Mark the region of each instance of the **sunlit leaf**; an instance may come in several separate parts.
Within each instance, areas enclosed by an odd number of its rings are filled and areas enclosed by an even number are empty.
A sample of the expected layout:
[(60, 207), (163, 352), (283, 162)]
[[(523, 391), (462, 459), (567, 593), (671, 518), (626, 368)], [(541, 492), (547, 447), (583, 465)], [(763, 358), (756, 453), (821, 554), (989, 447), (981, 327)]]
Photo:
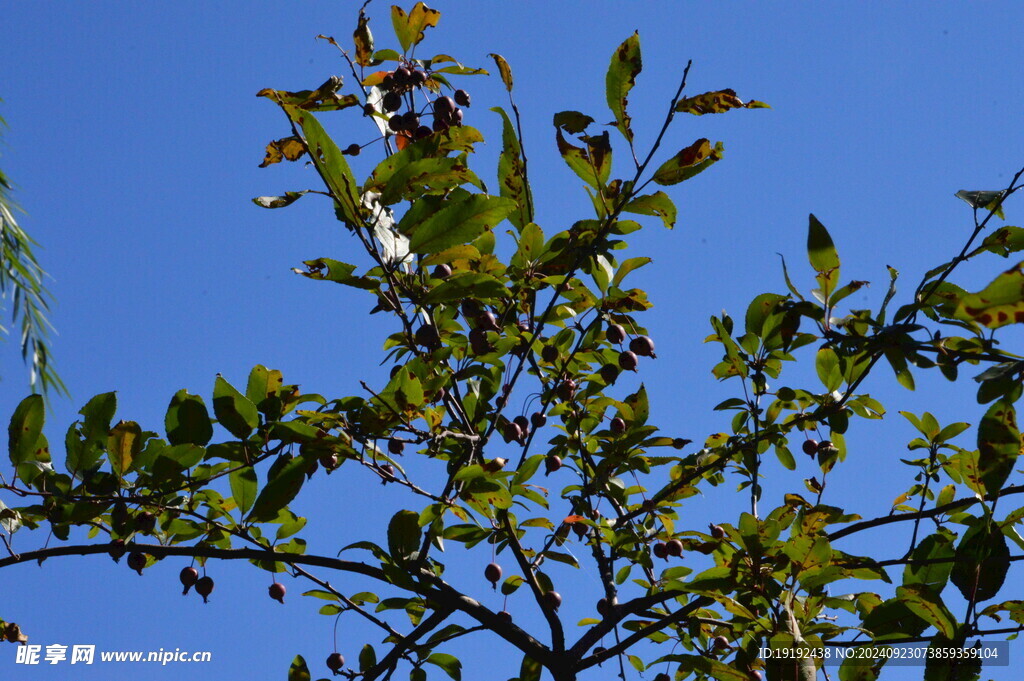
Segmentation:
[(408, 52), (409, 48), (417, 44), (423, 40), (426, 28), (437, 26), (440, 18), (440, 12), (429, 8), (422, 2), (418, 2), (408, 14), (402, 9), (396, 5), (392, 6), (391, 16), (394, 30), (404, 52)]
[(693, 97), (689, 97), (679, 100), (674, 108), (676, 112), (698, 115), (723, 113), (733, 109), (742, 108), (770, 108), (767, 104), (753, 100), (746, 103), (736, 96), (735, 90), (725, 89), (724, 90), (707, 92)]
[(632, 141), (631, 117), (627, 114), (628, 95), (635, 83), (636, 77), (642, 69), (642, 63), (639, 36), (636, 32), (620, 45), (613, 55), (606, 76), (606, 100), (616, 119), (616, 126), (627, 139)]
[(708, 139), (699, 139), (689, 146), (683, 149), (670, 159), (661, 165), (652, 177), (655, 182), (664, 186), (673, 185), (689, 179), (705, 170), (723, 157), (724, 147), (721, 142), (716, 142), (713, 148)]
[(464, 200), (447, 205), (417, 226), (410, 238), (409, 247), (413, 253), (435, 253), (459, 244), (469, 243), (485, 232), (492, 229), (515, 209), (515, 203), (509, 199), (476, 194), (467, 196)]
[(508, 92), (511, 92), (513, 87), (513, 77), (510, 66), (505, 59), (500, 55), (495, 53), (491, 53), (487, 55), (494, 60), (499, 72), (502, 81)]
[(976, 293), (968, 293), (961, 298), (955, 312), (956, 318), (977, 322), (988, 328), (993, 329), (1016, 323), (1024, 323), (1024, 261), (1014, 267), (1000, 274), (988, 286)]
[(1004, 398), (992, 404), (980, 422), (978, 432), (979, 463), (980, 475), (986, 491), (991, 494), (999, 491), (1012, 471), (1021, 449), (1021, 435), (1016, 422), (1016, 414), (1012, 402)]
[(267, 144), (265, 160), (258, 166), (262, 168), (285, 160), (292, 161), (298, 160), (305, 152), (305, 148), (297, 137), (293, 136), (273, 141)]

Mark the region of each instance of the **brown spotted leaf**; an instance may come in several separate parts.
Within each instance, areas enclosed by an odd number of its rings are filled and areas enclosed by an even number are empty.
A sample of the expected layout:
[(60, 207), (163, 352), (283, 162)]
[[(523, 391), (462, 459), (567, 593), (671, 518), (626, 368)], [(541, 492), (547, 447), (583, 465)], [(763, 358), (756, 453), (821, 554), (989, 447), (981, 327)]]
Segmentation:
[(734, 90), (726, 89), (718, 91), (712, 91), (695, 96), (681, 99), (675, 106), (676, 112), (698, 115), (723, 113), (733, 109), (742, 108), (770, 108), (767, 104), (754, 100), (744, 103), (736, 94)]
[(355, 62), (359, 65), (365, 67), (371, 65), (374, 42), (372, 34), (369, 28), (369, 18), (365, 15), (365, 7), (359, 10), (358, 24), (356, 29), (353, 34), (353, 38), (356, 49)]
[(491, 53), (487, 55), (494, 60), (503, 83), (508, 91), (511, 92), (513, 87), (513, 77), (509, 63), (499, 54)]
[(620, 45), (613, 55), (606, 76), (606, 100), (616, 119), (616, 126), (626, 139), (632, 141), (631, 117), (627, 113), (628, 96), (629, 92), (635, 84), (636, 77), (642, 69), (642, 63), (639, 36), (636, 32)]
[(957, 620), (945, 605), (940, 597), (927, 585), (918, 583), (900, 586), (896, 588), (896, 598), (900, 601), (912, 612), (929, 624), (933, 626), (946, 638), (952, 638), (956, 633)]
[(982, 290), (976, 293), (969, 293), (961, 298), (955, 312), (956, 318), (976, 322), (993, 329), (1016, 323), (1024, 323), (1024, 260), (1016, 266), (1002, 273)]
[(1016, 421), (1015, 409), (1009, 400), (1002, 399), (993, 403), (980, 422), (978, 432), (979, 462), (980, 475), (986, 491), (991, 494), (1000, 490), (1012, 471), (1021, 449), (1021, 437)]
[(282, 160), (295, 161), (299, 159), (305, 152), (305, 148), (297, 137), (293, 136), (270, 142), (266, 148), (266, 154), (265, 158), (259, 167), (263, 168), (273, 164), (281, 162)]
[(398, 6), (392, 6), (392, 22), (396, 35), (405, 53), (412, 47), (422, 41), (426, 28), (439, 25), (440, 11), (431, 9), (422, 2), (418, 2), (408, 14)]
[(708, 139), (702, 138), (680, 151), (674, 156), (660, 166), (653, 176), (655, 182), (664, 186), (677, 184), (698, 174), (722, 158), (724, 151), (724, 147), (721, 142), (716, 142), (713, 148)]
[(355, 94), (339, 95), (338, 91), (342, 84), (342, 78), (338, 76), (331, 76), (318, 89), (293, 92), (266, 88), (258, 92), (257, 96), (266, 97), (281, 104), (287, 104), (309, 111), (328, 111), (344, 109), (361, 104)]

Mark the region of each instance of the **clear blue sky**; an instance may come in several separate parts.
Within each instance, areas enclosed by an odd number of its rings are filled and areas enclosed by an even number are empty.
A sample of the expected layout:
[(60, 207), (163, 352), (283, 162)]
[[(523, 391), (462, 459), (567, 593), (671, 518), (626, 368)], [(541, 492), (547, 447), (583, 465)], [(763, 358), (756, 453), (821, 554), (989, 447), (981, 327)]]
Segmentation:
[[(1000, 189), (1024, 162), (1020, 32), (1024, 9), (1016, 3), (684, 3), (527, 2), (443, 2), (441, 25), (429, 33), (424, 52), (451, 53), (469, 65), (491, 66), (486, 53), (501, 52), (513, 66), (540, 222), (550, 234), (587, 215), (586, 197), (555, 151), (550, 115), (571, 108), (610, 121), (604, 101), (604, 72), (613, 49), (635, 29), (640, 31), (645, 67), (630, 101), (641, 146), (649, 144), (687, 59), (694, 59), (688, 93), (729, 87), (774, 109), (682, 120), (668, 136), (666, 155), (702, 136), (726, 143), (726, 160), (674, 193), (681, 215), (673, 233), (653, 226), (635, 239), (630, 253), (656, 258), (633, 282), (648, 289), (657, 308), (646, 316), (660, 356), (641, 376), (652, 393), (653, 421), (696, 442), (729, 426), (711, 407), (739, 388), (710, 377), (720, 351), (703, 343), (710, 315), (726, 310), (739, 320), (754, 295), (784, 289), (777, 253), (783, 253), (799, 286), (807, 292), (813, 280), (803, 252), (808, 213), (813, 212), (831, 229), (843, 259), (844, 278), (872, 281), (850, 304), (877, 307), (885, 291), (887, 263), (901, 270), (904, 296), (926, 270), (954, 256), (970, 230), (970, 210), (952, 195), (959, 189)], [(209, 396), (218, 371), (238, 386), (257, 362), (280, 370), (305, 391), (337, 396), (358, 393), (358, 380), (380, 380), (384, 320), (366, 317), (372, 301), (344, 288), (310, 282), (290, 272), (303, 260), (322, 256), (351, 259), (353, 247), (322, 201), (309, 197), (285, 211), (261, 211), (249, 198), (317, 186), (313, 173), (297, 167), (258, 169), (266, 141), (288, 134), (284, 117), (257, 90), (314, 88), (332, 74), (349, 74), (334, 48), (313, 37), (324, 32), (346, 43), (354, 26), (356, 2), (84, 3), (22, 2), (4, 7), (0, 114), (8, 121), (0, 165), (16, 184), (24, 227), (42, 244), (39, 258), (53, 276), (55, 357), (74, 400), (54, 402), (47, 433), (56, 446), (80, 405), (99, 391), (119, 390), (119, 416), (160, 431), (169, 397), (180, 387)], [(28, 679), (283, 679), (292, 654), (305, 654), (317, 679), (331, 646), (331, 620), (314, 614), (320, 603), (297, 597), (304, 587), (291, 579), (286, 607), (265, 598), (268, 576), (246, 565), (212, 565), (218, 585), (209, 606), (181, 597), (176, 575), (183, 563), (167, 559), (140, 578), (104, 559), (88, 557), (5, 569), (0, 615), (20, 622), (38, 643), (95, 643), (104, 649), (209, 649), (215, 661), (201, 666), (14, 667), (14, 646), (0, 646), (0, 679)], [(884, 423), (853, 430), (847, 481), (830, 489), (828, 503), (853, 505), (865, 516), (884, 514), (911, 479), (899, 460), (913, 431), (896, 411), (930, 409), (943, 421), (977, 422), (982, 413), (969, 378), (952, 387), (940, 378), (920, 374), (917, 393), (900, 390), (884, 369), (864, 386), (890, 409)], [(311, 483), (303, 508), (313, 517), (309, 552), (328, 553), (382, 529), (390, 510), (408, 503), (387, 490), (338, 475)], [(497, 77), (462, 79), (475, 104), (465, 115), (491, 141), (478, 160), (477, 173), (493, 179), (499, 121), (486, 107), (507, 103)], [(466, 678), (508, 678), (518, 672), (519, 656), (503, 645), (479, 637), (465, 651)], [(15, 342), (0, 346), (0, 412), (5, 420), (27, 390)], [(694, 523), (735, 520), (743, 500), (728, 484), (686, 507)], [(488, 557), (451, 548), (453, 577), (491, 607), (500, 605), (478, 574)], [(591, 615), (598, 582), (585, 575), (566, 595), (566, 622)], [(341, 145), (371, 138), (366, 122), (350, 111), (334, 115), (329, 127)], [(368, 634), (346, 617), (339, 629), (339, 650), (353, 662)], [(803, 460), (798, 472), (774, 471), (766, 505), (813, 473)], [(881, 534), (840, 547), (857, 554), (891, 540), (894, 555), (902, 554), (906, 535)], [(371, 6), (378, 47), (388, 46), (387, 2)], [(1003, 261), (958, 276), (966, 288), (980, 287)], [(378, 156), (366, 149), (355, 168), (365, 176)], [(992, 668), (985, 678), (1011, 679), (1010, 669)], [(920, 670), (902, 669), (883, 678), (913, 678)], [(520, 602), (521, 617), (536, 619), (528, 603)], [(1010, 223), (1022, 209), (1009, 205)], [(18, 536), (20, 549), (36, 538)]]

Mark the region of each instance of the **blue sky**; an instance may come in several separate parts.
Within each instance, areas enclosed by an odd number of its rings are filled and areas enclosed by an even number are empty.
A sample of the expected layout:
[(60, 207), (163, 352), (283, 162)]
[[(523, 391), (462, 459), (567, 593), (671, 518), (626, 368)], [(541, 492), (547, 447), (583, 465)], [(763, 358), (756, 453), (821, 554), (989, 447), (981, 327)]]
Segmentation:
[[(798, 287), (812, 288), (804, 251), (808, 212), (829, 226), (843, 260), (844, 278), (872, 281), (850, 304), (877, 307), (886, 289), (886, 264), (899, 268), (906, 296), (926, 270), (954, 256), (971, 230), (970, 210), (952, 195), (959, 189), (1000, 189), (1024, 162), (1019, 30), (1024, 11), (1018, 4), (914, 3), (543, 3), (529, 0), (515, 3), (443, 2), (441, 25), (429, 33), (423, 52), (452, 54), (468, 65), (491, 66), (486, 53), (501, 52), (513, 66), (540, 223), (550, 234), (587, 215), (587, 198), (554, 150), (551, 114), (570, 108), (610, 120), (604, 101), (604, 72), (613, 49), (634, 30), (640, 31), (645, 67), (630, 102), (641, 148), (650, 143), (687, 59), (694, 59), (687, 93), (730, 87), (774, 108), (681, 120), (666, 137), (665, 156), (703, 136), (726, 143), (726, 160), (673, 193), (681, 215), (672, 233), (653, 225), (634, 239), (629, 255), (653, 255), (655, 264), (633, 275), (657, 305), (646, 317), (660, 357), (640, 376), (652, 393), (653, 421), (694, 441), (728, 428), (728, 419), (710, 408), (739, 388), (710, 377), (720, 351), (703, 343), (710, 315), (726, 310), (739, 320), (755, 294), (785, 291), (777, 252), (785, 256)], [(40, 258), (52, 277), (55, 361), (74, 399), (54, 402), (47, 433), (57, 443), (79, 407), (95, 393), (118, 389), (120, 416), (158, 431), (170, 396), (180, 387), (209, 396), (218, 371), (238, 386), (254, 364), (271, 365), (306, 391), (338, 396), (359, 392), (358, 380), (380, 380), (384, 321), (365, 315), (374, 302), (356, 292), (308, 281), (290, 272), (300, 261), (321, 256), (350, 259), (354, 249), (324, 203), (310, 196), (284, 211), (261, 211), (249, 198), (317, 186), (310, 169), (258, 166), (266, 141), (288, 135), (285, 119), (257, 90), (311, 88), (348, 69), (318, 32), (348, 40), (360, 2), (68, 3), (34, 2), (5, 7), (0, 113), (7, 121), (0, 165), (16, 184), (23, 225), (41, 243)], [(39, 643), (85, 642), (112, 649), (210, 649), (215, 661), (194, 671), (204, 678), (249, 679), (253, 668), (282, 679), (292, 655), (300, 652), (320, 668), (331, 647), (331, 625), (293, 582), (284, 608), (264, 597), (268, 577), (247, 566), (216, 565), (217, 589), (209, 607), (180, 597), (175, 576), (181, 565), (168, 559), (142, 576), (92, 557), (7, 569), (1, 615), (20, 621)], [(890, 409), (885, 421), (853, 430), (848, 479), (835, 481), (830, 504), (855, 504), (863, 516), (882, 514), (911, 481), (900, 461), (913, 429), (895, 412), (931, 410), (943, 421), (977, 422), (983, 412), (966, 377), (954, 386), (920, 371), (915, 394), (900, 389), (884, 369), (864, 386)], [(362, 480), (333, 477), (311, 484), (305, 508), (314, 519), (310, 550), (329, 553), (380, 528), (404, 501)], [(0, 647), (0, 677), (22, 679), (181, 678), (182, 668), (14, 668), (12, 647)], [(465, 78), (474, 100), (466, 119), (492, 140), (477, 159), (477, 173), (493, 179), (500, 120), (486, 107), (507, 104), (498, 78)], [(478, 638), (464, 659), (468, 673), (515, 676), (519, 656)], [(0, 413), (9, 414), (25, 392), (24, 372), (14, 342), (0, 346)], [(696, 523), (734, 520), (743, 503), (729, 483), (686, 509)], [(488, 605), (498, 604), (477, 575), (487, 557), (454, 550), (452, 570)], [(366, 122), (350, 111), (324, 118), (341, 146), (373, 137)], [(980, 288), (1005, 262), (993, 259), (956, 275), (965, 288)], [(353, 661), (367, 633), (343, 619), (338, 649)], [(799, 487), (813, 472), (806, 466), (792, 473), (775, 469), (768, 494)], [(377, 47), (388, 46), (387, 3), (371, 5)], [(567, 599), (568, 623), (588, 615), (591, 601), (583, 575), (577, 603)], [(903, 547), (907, 536), (881, 533), (843, 550), (868, 552), (882, 540)], [(367, 149), (354, 166), (364, 176), (380, 156)], [(1009, 678), (1007, 669), (992, 668), (991, 678)]]

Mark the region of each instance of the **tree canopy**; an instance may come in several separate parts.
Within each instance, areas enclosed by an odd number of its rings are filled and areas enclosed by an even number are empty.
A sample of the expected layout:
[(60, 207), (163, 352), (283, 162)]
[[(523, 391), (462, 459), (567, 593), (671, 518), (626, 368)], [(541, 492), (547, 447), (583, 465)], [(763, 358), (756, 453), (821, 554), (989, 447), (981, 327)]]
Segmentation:
[[(553, 143), (593, 209), (569, 226), (539, 225), (533, 187), (558, 180), (531, 176), (511, 64), (496, 53), (487, 65), (466, 64), (445, 52), (424, 58), (441, 13), (422, 4), (390, 8), (391, 41), (376, 43), (365, 4), (359, 12), (350, 49), (331, 36), (318, 36), (339, 50), (350, 72), (308, 89), (258, 91), (283, 114), (261, 164), (275, 172), (290, 163), (311, 165), (322, 184), (252, 199), (267, 210), (322, 198), (349, 239), (346, 261), (326, 256), (302, 262), (301, 276), (360, 290), (392, 327), (382, 346), (390, 377), (354, 395), (305, 394), (279, 371), (257, 364), (243, 383), (218, 375), (208, 398), (181, 390), (171, 397), (163, 425), (120, 420), (115, 392), (93, 396), (65, 432), (62, 455), (51, 454), (40, 395), (22, 400), (8, 426), (9, 466), (0, 482), (0, 516), (7, 552), (0, 566), (104, 553), (142, 574), (158, 561), (180, 561), (183, 588), (207, 600), (221, 560), (249, 561), (256, 569), (303, 578), (327, 617), (360, 619), (373, 630), (355, 659), (292, 660), (288, 681), (326, 672), (371, 681), (408, 673), (413, 681), (439, 673), (461, 680), (460, 638), (521, 656), (520, 681), (570, 681), (609, 664), (622, 678), (811, 679), (830, 664), (844, 681), (885, 676), (893, 650), (918, 650), (926, 678), (974, 678), (1002, 649), (973, 644), (1015, 634), (1024, 623), (1021, 600), (1002, 587), (1024, 541), (1016, 529), (1024, 508), (1009, 508), (1022, 487), (1014, 469), (1022, 445), (1014, 405), (1021, 398), (1024, 360), (1001, 344), (1002, 329), (1024, 321), (1024, 263), (1007, 264), (1024, 246), (1024, 229), (996, 225), (1024, 170), (1002, 188), (960, 191), (971, 226), (950, 257), (906, 288), (891, 265), (887, 291), (876, 308), (850, 307), (867, 282), (842, 278), (839, 240), (813, 214), (808, 217), (805, 255), (815, 274), (812, 289), (795, 284), (783, 260), (780, 281), (768, 292), (756, 290), (740, 321), (725, 313), (710, 317), (707, 338), (722, 354), (710, 374), (735, 389), (701, 433), (681, 433), (652, 423), (649, 393), (632, 378), (656, 368), (658, 347), (643, 321), (659, 293), (631, 286), (629, 275), (652, 262), (649, 255), (624, 256), (637, 232), (677, 226), (676, 188), (724, 159), (725, 144), (701, 136), (681, 148), (665, 148), (665, 134), (681, 117), (771, 115), (766, 104), (728, 89), (693, 89), (690, 62), (682, 67), (648, 147), (638, 146), (628, 101), (643, 69), (640, 34), (629, 35), (612, 53), (603, 79), (608, 112), (554, 112)], [(900, 411), (919, 433), (908, 444), (906, 489), (882, 517), (830, 502), (829, 483), (838, 476), (873, 476), (870, 452), (850, 451), (846, 433), (889, 412), (865, 387), (869, 378), (913, 389), (920, 373), (933, 371), (973, 392), (986, 410), (978, 425)], [(315, 475), (344, 486), (380, 484), (381, 496), (401, 505), (382, 534), (343, 547), (308, 544), (294, 504)], [(711, 488), (736, 482), (746, 510), (708, 526), (693, 526), (686, 512)], [(878, 543), (870, 556), (843, 549), (846, 537), (878, 535), (898, 525), (912, 528), (909, 544)], [(492, 70), (502, 80), (509, 103), (473, 101), (469, 83)], [(496, 124), (497, 170), (474, 166), (484, 127)], [(593, 599), (593, 616), (571, 623), (559, 613), (568, 592)], [(953, 283), (968, 260), (986, 263), (989, 283), (975, 291)], [(766, 495), (767, 486), (810, 460), (814, 470), (798, 489)], [(358, 179), (348, 160), (366, 153), (381, 157), (369, 176)], [(478, 565), (482, 579), (471, 586), (451, 577), (453, 564)], [(6, 640), (26, 646), (32, 633), (4, 620)], [(482, 595), (494, 588), (520, 608), (489, 608)], [(344, 140), (324, 127), (333, 116), (348, 116)], [(14, 533), (41, 537), (32, 549), (11, 548)], [(349, 590), (348, 575), (376, 585), (372, 590)], [(593, 575), (589, 589), (574, 584), (573, 570)], [(275, 578), (268, 595), (283, 602), (287, 589)]]

